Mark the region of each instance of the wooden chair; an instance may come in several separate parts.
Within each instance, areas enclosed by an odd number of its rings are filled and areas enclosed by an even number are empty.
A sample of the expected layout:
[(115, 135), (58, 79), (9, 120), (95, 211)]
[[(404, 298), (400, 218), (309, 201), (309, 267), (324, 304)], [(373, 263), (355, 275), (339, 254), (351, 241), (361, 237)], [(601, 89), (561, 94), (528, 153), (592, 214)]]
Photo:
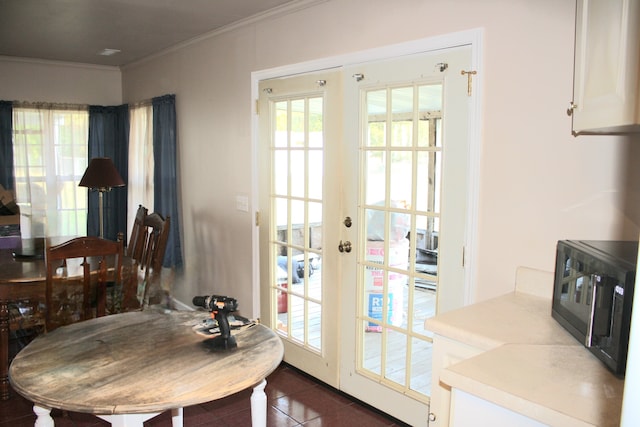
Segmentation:
[[(143, 242), (138, 269), (138, 299), (142, 308), (149, 305), (150, 299), (154, 302), (160, 302), (153, 299), (157, 297), (156, 292), (160, 286), (160, 275), (163, 261), (168, 239), (170, 226), (170, 217), (164, 218), (159, 214), (155, 212), (145, 216), (143, 223), (143, 233), (141, 233)], [(134, 256), (137, 255), (134, 251)]]
[(46, 271), (46, 312), (45, 316), (46, 330), (50, 331), (60, 326), (95, 317), (100, 317), (106, 315), (107, 285), (110, 267), (110, 263), (113, 267), (111, 281), (117, 284), (121, 283), (123, 255), (124, 250), (122, 241), (113, 241), (95, 237), (78, 237), (56, 246), (47, 247), (45, 254)]
[(132, 230), (125, 254), (141, 264), (144, 249), (146, 230), (145, 231), (144, 221), (148, 214), (148, 209), (141, 205), (139, 205), (136, 214), (133, 225)]

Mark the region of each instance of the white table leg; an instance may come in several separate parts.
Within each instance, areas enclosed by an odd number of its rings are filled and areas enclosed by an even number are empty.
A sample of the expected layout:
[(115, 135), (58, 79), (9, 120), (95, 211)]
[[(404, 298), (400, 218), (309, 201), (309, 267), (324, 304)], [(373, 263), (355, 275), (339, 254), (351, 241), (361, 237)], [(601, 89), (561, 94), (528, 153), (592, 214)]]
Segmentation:
[[(146, 414), (123, 414), (101, 415), (95, 415), (98, 417), (110, 423), (112, 427), (143, 427), (144, 422), (159, 415), (161, 413), (148, 413)], [(182, 408), (171, 410), (172, 418), (172, 427), (183, 427)]]
[(175, 427), (183, 427), (183, 408), (176, 408), (178, 409), (173, 409), (171, 410), (172, 418), (172, 426)]
[(266, 427), (267, 423), (267, 400), (266, 395), (264, 391), (266, 384), (266, 380), (262, 380), (258, 385), (254, 387), (253, 392), (251, 396), (251, 409), (252, 427)]
[(42, 407), (37, 405), (33, 405), (33, 411), (37, 417), (34, 426), (37, 427), (54, 427), (54, 420), (50, 415), (51, 409)]
[(110, 423), (112, 427), (143, 427), (144, 420), (145, 421), (151, 417), (147, 414), (118, 414), (114, 415), (98, 415), (96, 416)]

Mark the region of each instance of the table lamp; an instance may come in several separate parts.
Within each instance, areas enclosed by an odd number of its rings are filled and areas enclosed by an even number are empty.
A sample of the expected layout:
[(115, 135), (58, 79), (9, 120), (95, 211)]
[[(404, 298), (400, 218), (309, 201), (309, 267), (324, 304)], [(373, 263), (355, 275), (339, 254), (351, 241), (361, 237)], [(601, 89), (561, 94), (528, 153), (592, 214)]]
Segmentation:
[(103, 206), (103, 197), (104, 193), (109, 191), (114, 187), (121, 187), (125, 185), (112, 160), (106, 157), (92, 158), (78, 186), (86, 187), (99, 192), (99, 213), (100, 237), (104, 239)]

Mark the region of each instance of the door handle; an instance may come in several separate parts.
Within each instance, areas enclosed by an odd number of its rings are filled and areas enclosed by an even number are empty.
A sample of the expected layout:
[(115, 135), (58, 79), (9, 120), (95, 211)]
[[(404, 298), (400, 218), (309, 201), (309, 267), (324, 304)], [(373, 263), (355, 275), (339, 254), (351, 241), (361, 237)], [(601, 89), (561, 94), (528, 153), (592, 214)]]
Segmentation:
[(346, 242), (340, 241), (338, 248), (339, 252), (343, 253), (344, 252), (350, 253), (352, 249), (352, 245), (350, 241), (344, 241)]

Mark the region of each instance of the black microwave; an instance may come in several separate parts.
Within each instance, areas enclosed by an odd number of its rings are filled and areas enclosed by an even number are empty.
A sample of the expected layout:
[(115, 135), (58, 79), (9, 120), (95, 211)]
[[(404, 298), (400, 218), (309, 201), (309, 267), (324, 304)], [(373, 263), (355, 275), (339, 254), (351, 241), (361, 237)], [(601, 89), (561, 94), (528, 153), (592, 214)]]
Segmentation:
[(623, 377), (625, 373), (638, 249), (638, 241), (580, 241), (564, 240), (558, 242), (557, 247), (552, 308), (552, 316), (610, 369), (617, 376)]

